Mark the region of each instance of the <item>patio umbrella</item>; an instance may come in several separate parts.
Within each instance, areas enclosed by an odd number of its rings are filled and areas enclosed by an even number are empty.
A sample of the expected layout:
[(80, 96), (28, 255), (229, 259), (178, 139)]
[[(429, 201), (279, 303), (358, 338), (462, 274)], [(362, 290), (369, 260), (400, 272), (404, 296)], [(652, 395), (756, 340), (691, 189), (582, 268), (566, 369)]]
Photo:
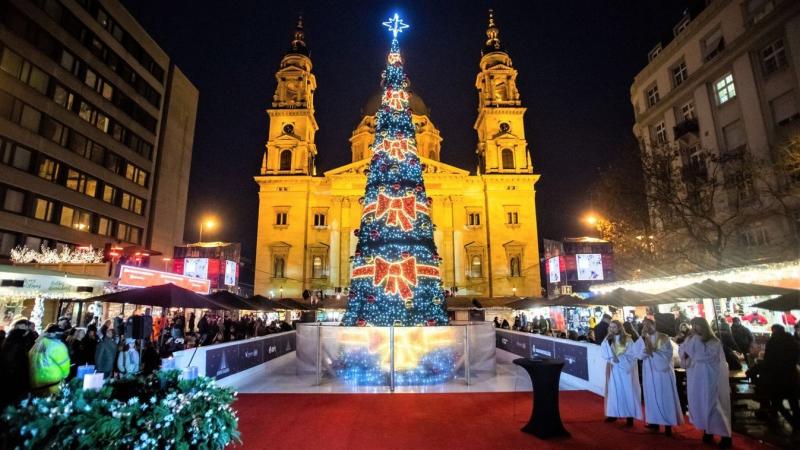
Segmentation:
[(654, 305), (660, 298), (652, 294), (619, 288), (612, 291), (592, 297), (586, 300), (587, 303), (599, 305), (606, 305), (618, 307)]
[(179, 307), (186, 308), (233, 309), (227, 306), (207, 297), (177, 286), (171, 283), (166, 284), (142, 288), (135, 288), (94, 297), (86, 300), (93, 301), (154, 306), (165, 308)]
[(796, 291), (791, 293), (782, 295), (778, 297), (758, 303), (752, 306), (759, 308), (776, 311), (788, 311), (798, 309), (800, 309), (800, 291)]

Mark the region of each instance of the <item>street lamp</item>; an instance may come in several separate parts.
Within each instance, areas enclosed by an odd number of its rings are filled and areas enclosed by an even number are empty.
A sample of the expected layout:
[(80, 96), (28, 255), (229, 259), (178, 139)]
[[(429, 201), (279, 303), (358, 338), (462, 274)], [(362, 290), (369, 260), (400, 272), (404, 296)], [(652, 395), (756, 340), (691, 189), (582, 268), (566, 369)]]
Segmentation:
[(202, 237), (204, 228), (208, 230), (209, 229), (213, 229), (216, 225), (216, 224), (213, 219), (206, 219), (206, 220), (200, 222), (199, 237), (199, 242), (203, 242)]

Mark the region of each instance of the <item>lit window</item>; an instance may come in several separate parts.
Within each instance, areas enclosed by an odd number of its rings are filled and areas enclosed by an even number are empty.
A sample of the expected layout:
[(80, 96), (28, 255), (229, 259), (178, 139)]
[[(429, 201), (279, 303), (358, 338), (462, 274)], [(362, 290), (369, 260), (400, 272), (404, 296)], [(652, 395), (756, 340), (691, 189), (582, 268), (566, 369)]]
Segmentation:
[(57, 179), (59, 170), (59, 164), (53, 160), (46, 158), (39, 164), (38, 176), (49, 181), (54, 181)]
[(782, 68), (787, 65), (787, 60), (783, 40), (779, 39), (761, 50), (762, 67), (765, 75), (768, 75)]
[(647, 89), (646, 94), (649, 108), (657, 104), (660, 99), (658, 88), (656, 83)]
[(676, 87), (683, 83), (688, 77), (688, 70), (685, 61), (681, 61), (678, 65), (672, 68), (672, 74), (674, 85)]
[(34, 214), (34, 218), (48, 222), (52, 221), (53, 215), (54, 205), (51, 201), (41, 198), (37, 198), (35, 203)]
[(110, 236), (112, 233), (112, 224), (111, 219), (101, 216), (98, 220), (98, 225), (97, 234), (105, 236)]
[(717, 103), (720, 106), (736, 96), (736, 93), (732, 73), (729, 72), (713, 84), (716, 95)]
[(314, 256), (312, 259), (312, 278), (323, 278), (323, 261), (321, 256)]
[(470, 277), (474, 278), (478, 278), (482, 277), (482, 261), (480, 256), (475, 255), (471, 258), (470, 271)]

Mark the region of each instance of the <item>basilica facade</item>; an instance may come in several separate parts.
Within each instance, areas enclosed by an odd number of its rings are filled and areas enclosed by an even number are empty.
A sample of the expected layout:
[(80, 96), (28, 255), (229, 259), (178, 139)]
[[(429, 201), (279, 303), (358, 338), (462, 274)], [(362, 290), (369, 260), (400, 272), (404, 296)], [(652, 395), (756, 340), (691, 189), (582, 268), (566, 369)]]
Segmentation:
[[(432, 198), (431, 216), (435, 228), (434, 237), (441, 260), (440, 270), (444, 288), (460, 296), (484, 297), (540, 296), (541, 290), (535, 196), (535, 184), (540, 176), (534, 173), (523, 124), (524, 109), (515, 82), (517, 75), (509, 55), (501, 45), (498, 30), (491, 16), (477, 76), (478, 112), (474, 127), (478, 135), (477, 153), (479, 164), (474, 172), (441, 162), (442, 137), (429, 116), (428, 109), (419, 96), (412, 95), (410, 103), (416, 128), (417, 151), (424, 168), (424, 179), (428, 196)], [(358, 241), (353, 232), (359, 227), (363, 207), (359, 202), (364, 193), (375, 127), (375, 113), (381, 104), (381, 92), (374, 95), (364, 107), (364, 116), (350, 137), (352, 163), (318, 174), (315, 167), (317, 125), (314, 108), (314, 94), (317, 86), (304, 36), (302, 22), (298, 22), (291, 45), (276, 74), (277, 86), (270, 109), (268, 137), (259, 175), (254, 178), (259, 187), (258, 230), (255, 269), (255, 294), (298, 298), (305, 291), (320, 291), (329, 295), (347, 291), (351, 274), (351, 259)]]

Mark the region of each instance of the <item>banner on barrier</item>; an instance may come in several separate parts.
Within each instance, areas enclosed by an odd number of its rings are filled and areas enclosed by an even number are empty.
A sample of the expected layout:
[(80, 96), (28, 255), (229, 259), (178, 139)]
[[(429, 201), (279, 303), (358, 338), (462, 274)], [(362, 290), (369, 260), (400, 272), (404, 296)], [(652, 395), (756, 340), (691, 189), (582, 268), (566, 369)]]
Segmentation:
[(213, 377), (218, 380), (235, 374), (264, 363), (295, 350), (295, 333), (291, 333), (254, 341), (250, 340), (206, 351), (206, 376)]
[(529, 358), (533, 357), (562, 359), (564, 363), (563, 372), (584, 380), (589, 381), (588, 360), (588, 352), (585, 346), (577, 344), (573, 344), (568, 341), (559, 341), (544, 338), (540, 336), (515, 333), (502, 330), (496, 330), (496, 347), (522, 357)]

